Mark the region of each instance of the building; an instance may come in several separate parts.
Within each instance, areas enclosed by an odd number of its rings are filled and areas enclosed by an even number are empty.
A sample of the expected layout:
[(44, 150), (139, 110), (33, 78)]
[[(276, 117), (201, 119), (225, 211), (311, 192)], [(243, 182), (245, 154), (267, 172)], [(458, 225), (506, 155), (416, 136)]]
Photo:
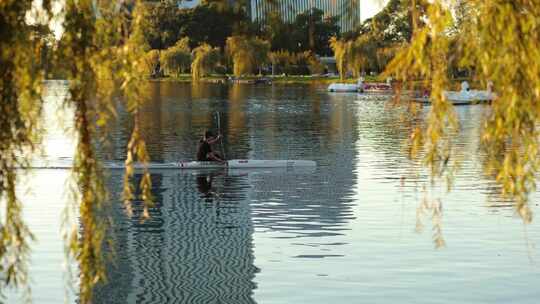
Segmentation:
[(317, 8), (323, 11), (326, 17), (339, 17), (338, 24), (342, 33), (355, 30), (360, 24), (360, 0), (275, 0), (271, 1), (265, 0), (251, 0), (248, 9), (252, 21), (262, 23), (265, 21), (269, 13), (274, 12), (278, 12), (286, 22), (293, 22), (297, 15), (313, 8)]
[[(279, 12), (285, 22), (293, 22), (297, 15), (313, 8), (317, 8), (323, 11), (326, 17), (338, 17), (338, 24), (342, 33), (355, 30), (360, 24), (360, 0), (226, 0), (229, 5), (240, 5), (244, 6), (251, 20), (258, 23), (264, 23), (269, 13), (274, 12)], [(202, 0), (183, 0), (178, 2), (179, 8), (188, 9), (201, 4)]]
[(199, 0), (181, 0), (183, 1), (178, 1), (178, 7), (182, 9), (190, 9), (195, 7), (201, 3), (201, 1)]

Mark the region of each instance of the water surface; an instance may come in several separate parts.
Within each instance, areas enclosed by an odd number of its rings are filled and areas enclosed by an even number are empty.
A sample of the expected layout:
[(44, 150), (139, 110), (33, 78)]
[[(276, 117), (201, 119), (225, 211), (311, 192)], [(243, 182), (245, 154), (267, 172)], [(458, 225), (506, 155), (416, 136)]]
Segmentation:
[[(141, 223), (142, 202), (134, 201), (135, 218), (126, 217), (121, 201), (122, 171), (110, 171), (107, 180), (112, 206), (111, 215), (115, 223), (110, 235), (115, 241), (116, 258), (108, 265), (110, 281), (95, 290), (95, 303), (483, 303), (538, 303), (540, 276), (537, 244), (540, 239), (538, 220), (524, 226), (511, 204), (499, 197), (496, 185), (482, 174), (481, 158), (477, 152), (480, 120), (488, 107), (484, 105), (456, 107), (462, 131), (455, 139), (455, 157), (462, 167), (449, 194), (444, 186), (432, 185), (426, 171), (409, 159), (401, 147), (410, 129), (405, 107), (391, 107), (388, 97), (350, 94), (328, 94), (324, 87), (301, 85), (198, 85), (167, 83), (151, 83), (148, 90), (150, 99), (141, 116), (144, 134), (152, 161), (172, 161), (193, 159), (198, 139), (207, 128), (218, 130), (218, 125), (225, 138), (223, 149), (228, 158), (316, 160), (318, 167), (312, 170), (236, 170), (152, 171), (152, 181), (156, 204), (150, 211), (152, 219)], [(62, 266), (63, 258), (62, 243), (59, 236), (60, 213), (68, 198), (63, 194), (69, 173), (65, 170), (34, 170), (28, 184), (33, 191), (25, 196), (25, 215), (38, 238), (33, 250), (33, 297), (35, 303), (59, 303), (63, 298)], [(55, 125), (54, 105), (65, 92), (61, 85), (52, 83), (47, 96), (47, 117), (51, 122), (44, 144), (46, 157), (51, 163), (71, 161), (73, 140)], [(133, 122), (119, 104), (119, 116), (111, 131), (109, 144), (100, 149), (103, 159), (122, 162)], [(532, 196), (531, 209), (538, 214), (538, 193)]]

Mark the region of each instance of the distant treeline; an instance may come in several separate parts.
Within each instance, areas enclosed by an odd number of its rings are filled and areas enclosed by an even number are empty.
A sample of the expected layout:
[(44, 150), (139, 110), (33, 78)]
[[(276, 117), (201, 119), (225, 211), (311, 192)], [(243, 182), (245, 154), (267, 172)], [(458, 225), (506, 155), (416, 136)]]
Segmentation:
[[(336, 67), (342, 77), (348, 75), (357, 76), (362, 73), (381, 72), (398, 51), (411, 39), (413, 24), (410, 4), (410, 0), (390, 0), (384, 9), (373, 17), (364, 21), (359, 28), (352, 32), (340, 33), (337, 17), (325, 17), (323, 11), (316, 8), (300, 13), (293, 22), (285, 22), (278, 12), (270, 13), (263, 24), (252, 22), (242, 5), (229, 5), (227, 1), (206, 0), (192, 9), (180, 9), (175, 1), (145, 2), (144, 8), (142, 34), (147, 52), (145, 60), (148, 76), (160, 77), (191, 73), (196, 79), (212, 73), (221, 74), (233, 74), (237, 76), (256, 74), (279, 74), (296, 75), (319, 74), (328, 72), (326, 66), (321, 63), (320, 57), (332, 56), (336, 57)], [(44, 62), (51, 62), (55, 48), (61, 47), (62, 41), (56, 42), (48, 37), (43, 57)], [(48, 63), (49, 74), (61, 74), (58, 68), (62, 62), (55, 64)], [(417, 14), (423, 14), (422, 1), (417, 1)], [(130, 18), (130, 8), (127, 4), (124, 8), (126, 19)], [(42, 28), (39, 35), (48, 36)]]

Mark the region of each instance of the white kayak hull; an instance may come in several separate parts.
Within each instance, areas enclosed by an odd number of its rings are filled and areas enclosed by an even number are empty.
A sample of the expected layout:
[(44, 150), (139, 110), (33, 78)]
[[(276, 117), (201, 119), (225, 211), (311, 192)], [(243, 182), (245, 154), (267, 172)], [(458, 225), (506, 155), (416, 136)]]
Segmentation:
[[(286, 168), (309, 167), (316, 167), (316, 162), (308, 160), (249, 160), (239, 159), (237, 160), (229, 160), (226, 164), (212, 161), (187, 161), (158, 163), (149, 163), (147, 166), (148, 169), (215, 169), (224, 168), (239, 169), (262, 168)], [(121, 163), (105, 163), (103, 167), (110, 169), (121, 169), (125, 168), (125, 165)], [(134, 168), (139, 169), (144, 168), (144, 164), (139, 163), (134, 164)]]
[[(316, 167), (316, 162), (308, 160), (254, 160), (239, 159), (235, 160), (230, 160), (225, 163), (221, 163), (212, 161), (187, 161), (156, 163), (152, 162), (145, 166), (141, 163), (136, 163), (132, 166), (136, 169), (141, 169), (145, 168), (152, 169), (203, 169), (218, 169), (222, 168), (237, 169), (271, 168), (303, 168)], [(61, 163), (49, 164), (41, 164), (32, 166), (31, 168), (40, 169), (69, 169), (73, 166), (72, 162), (62, 161)], [(109, 169), (123, 169), (127, 166), (122, 162), (106, 162), (103, 163), (103, 167)]]
[(209, 161), (209, 162), (190, 161), (186, 162), (180, 162), (174, 163), (178, 169), (190, 169), (213, 168), (236, 168), (240, 169), (245, 168), (272, 168), (295, 167), (309, 167), (316, 166), (316, 163), (314, 161), (302, 160), (229, 160), (226, 164), (222, 163)]
[(328, 86), (327, 90), (330, 92), (349, 92), (372, 93), (390, 93), (394, 91), (391, 85), (384, 83), (363, 83), (357, 84), (337, 83), (333, 83)]

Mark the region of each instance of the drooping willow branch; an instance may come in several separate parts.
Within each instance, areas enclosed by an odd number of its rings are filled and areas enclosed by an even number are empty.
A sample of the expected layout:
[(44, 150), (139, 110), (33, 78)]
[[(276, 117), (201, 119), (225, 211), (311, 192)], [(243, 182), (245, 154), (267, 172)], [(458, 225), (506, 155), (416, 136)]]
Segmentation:
[[(423, 128), (416, 128), (411, 136), (411, 151), (424, 151), (426, 162), (436, 177), (441, 173), (441, 163), (446, 164), (451, 156), (451, 138), (458, 128), (453, 108), (446, 100), (442, 90), (448, 89), (450, 55), (459, 57), (459, 68), (472, 70), (472, 80), (484, 86), (489, 81), (493, 82), (498, 97), (492, 102), (480, 136), (484, 159), (484, 168), (487, 175), (494, 178), (502, 187), (502, 194), (516, 200), (516, 209), (526, 223), (532, 219), (528, 204), (529, 196), (536, 188), (536, 179), (540, 162), (538, 125), (540, 121), (540, 61), (540, 52), (537, 46), (540, 41), (540, 22), (538, 18), (540, 7), (538, 1), (481, 1), (477, 0), (465, 1), (433, 1), (421, 4), (427, 7), (422, 26), (418, 26), (410, 42), (389, 65), (386, 72), (403, 81), (429, 80), (432, 104), (427, 122)], [(467, 12), (458, 18), (452, 15), (460, 12)]]
[[(104, 252), (104, 244), (111, 240), (104, 235), (110, 228), (111, 220), (106, 211), (110, 205), (99, 160), (95, 152), (97, 141), (101, 140), (97, 132), (98, 128), (105, 130), (108, 121), (115, 116), (114, 106), (116, 94), (120, 92), (128, 110), (136, 118), (132, 137), (128, 144), (124, 192), (127, 201), (133, 197), (129, 178), (133, 175), (133, 161), (138, 160), (144, 164), (149, 161), (144, 141), (140, 131), (137, 114), (144, 101), (143, 82), (145, 76), (144, 47), (140, 37), (141, 15), (137, 5), (133, 14), (128, 14), (113, 3), (105, 3), (98, 6), (99, 18), (95, 12), (92, 1), (66, 1), (63, 43), (63, 55), (69, 64), (70, 95), (66, 102), (75, 109), (75, 127), (78, 137), (73, 172), (77, 187), (79, 210), (80, 234), (76, 229), (70, 232), (67, 242), (69, 255), (76, 260), (79, 268), (79, 295), (81, 303), (91, 303), (93, 287), (106, 279), (105, 263), (112, 252)], [(145, 202), (145, 214), (152, 202), (150, 193), (151, 185), (149, 171), (145, 170), (140, 186), (143, 192), (142, 197)]]
[[(31, 154), (36, 150), (35, 142), (39, 140), (40, 133), (39, 122), (42, 106), (40, 86), (43, 75), (39, 67), (39, 53), (41, 46), (41, 42), (38, 36), (34, 34), (30, 25), (26, 22), (25, 17), (32, 7), (32, 1), (16, 0), (7, 0), (1, 2), (0, 17), (0, 167), (0, 232), (0, 292), (5, 287), (23, 287), (27, 291), (25, 295), (30, 296), (28, 282), (28, 269), (30, 254), (29, 242), (34, 238), (23, 219), (22, 210), (22, 204), (17, 195), (17, 184), (28, 165)], [(49, 1), (44, 1), (44, 9), (50, 8)]]

